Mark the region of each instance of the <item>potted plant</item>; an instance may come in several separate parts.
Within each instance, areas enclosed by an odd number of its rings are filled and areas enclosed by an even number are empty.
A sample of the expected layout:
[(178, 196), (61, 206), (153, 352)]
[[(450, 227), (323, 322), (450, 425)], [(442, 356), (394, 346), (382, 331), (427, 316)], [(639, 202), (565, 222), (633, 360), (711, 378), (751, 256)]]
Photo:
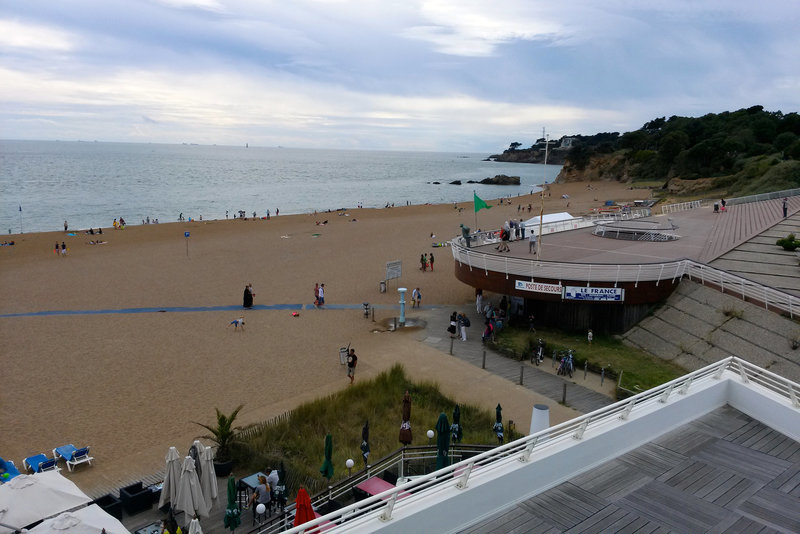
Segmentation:
[(194, 422), (210, 432), (210, 434), (199, 437), (213, 442), (216, 449), (214, 461), (214, 466), (215, 472), (218, 477), (226, 477), (232, 472), (233, 464), (232, 449), (238, 445), (242, 445), (243, 441), (240, 438), (244, 427), (234, 426), (234, 423), (243, 405), (239, 405), (230, 415), (226, 415), (216, 408), (216, 424), (210, 425)]

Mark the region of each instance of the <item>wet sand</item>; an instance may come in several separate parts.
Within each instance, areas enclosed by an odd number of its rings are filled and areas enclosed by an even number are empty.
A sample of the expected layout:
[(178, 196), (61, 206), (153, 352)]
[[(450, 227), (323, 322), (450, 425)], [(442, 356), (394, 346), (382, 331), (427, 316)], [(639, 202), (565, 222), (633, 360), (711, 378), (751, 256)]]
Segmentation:
[[(338, 347), (352, 343), (359, 355), (358, 380), (374, 376), (399, 361), (414, 379), (432, 379), (459, 402), (478, 404), (490, 410), (500, 401), (505, 415), (521, 422), (517, 429), (526, 433), (532, 404), (544, 399), (400, 334), (373, 333), (374, 323), (364, 320), (361, 309), (334, 309), (336, 304), (359, 305), (364, 301), (388, 308), (376, 310), (377, 322), (395, 315), (398, 281), (392, 281), (386, 294), (378, 292), (387, 261), (403, 260), (402, 286), (422, 288), (425, 306), (469, 304), (473, 299), (473, 289), (454, 279), (450, 248), (432, 248), (431, 243), (446, 241), (457, 235), (461, 223), (476, 229), (472, 201), (459, 205), (429, 205), (275, 217), (270, 220), (214, 220), (128, 227), (124, 230), (104, 230), (105, 245), (87, 244), (98, 237), (79, 233), (75, 238), (56, 232), (7, 236), (17, 245), (0, 249), (0, 314), (30, 314), (43, 311), (86, 312), (0, 318), (3, 369), (0, 402), (0, 455), (21, 464), (22, 458), (68, 443), (91, 446), (96, 465), (64, 473), (87, 492), (118, 486), (163, 468), (164, 452), (173, 444), (184, 454), (201, 429), (190, 421), (209, 422), (216, 406), (226, 413), (243, 402), (242, 425), (276, 416), (305, 401), (344, 388), (349, 383), (338, 361)], [(578, 216), (602, 205), (605, 200), (627, 201), (648, 197), (648, 190), (630, 190), (625, 184), (591, 183), (552, 184), (545, 202), (545, 213), (566, 211)], [(513, 197), (509, 206), (490, 199), (491, 209), (478, 212), (478, 228), (498, 228), (504, 220), (538, 216), (539, 195)], [(291, 309), (241, 310), (243, 288), (248, 281), (255, 287), (255, 304), (312, 306), (314, 282), (325, 283), (327, 309), (302, 309), (295, 318)], [(419, 272), (419, 254), (435, 253), (435, 272)], [(553, 424), (575, 416), (572, 410), (552, 408)], [(65, 258), (54, 255), (53, 244), (65, 240), (70, 250)], [(246, 320), (245, 332), (237, 332), (228, 324), (242, 314)], [(166, 307), (198, 307), (197, 311), (157, 312)], [(137, 308), (154, 308), (149, 313), (121, 313)], [(518, 215), (518, 204), (534, 208)]]

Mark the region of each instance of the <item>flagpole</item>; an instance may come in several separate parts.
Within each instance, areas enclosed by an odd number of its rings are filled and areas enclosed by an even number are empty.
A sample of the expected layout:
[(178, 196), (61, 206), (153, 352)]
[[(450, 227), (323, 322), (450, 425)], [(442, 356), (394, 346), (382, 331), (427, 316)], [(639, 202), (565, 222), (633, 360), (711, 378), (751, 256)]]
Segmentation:
[(478, 227), (477, 220), (477, 211), (475, 208), (475, 202), (476, 190), (473, 190), (473, 208), (475, 220), (474, 230), (477, 231)]
[(537, 243), (537, 255), (541, 260), (542, 237), (544, 202), (544, 196), (546, 181), (546, 167), (548, 156), (549, 136), (545, 134), (544, 127), (543, 129), (543, 135), (545, 139), (545, 155), (543, 171), (544, 177), (542, 186), (539, 231)]

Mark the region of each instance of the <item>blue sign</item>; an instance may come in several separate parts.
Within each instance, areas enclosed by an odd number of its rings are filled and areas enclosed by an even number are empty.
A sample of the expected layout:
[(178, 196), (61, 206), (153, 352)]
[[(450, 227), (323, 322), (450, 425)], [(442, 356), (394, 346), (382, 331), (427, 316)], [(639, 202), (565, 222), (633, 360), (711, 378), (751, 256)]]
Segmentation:
[(190, 232), (186, 231), (184, 234), (185, 237), (188, 238), (190, 237)]

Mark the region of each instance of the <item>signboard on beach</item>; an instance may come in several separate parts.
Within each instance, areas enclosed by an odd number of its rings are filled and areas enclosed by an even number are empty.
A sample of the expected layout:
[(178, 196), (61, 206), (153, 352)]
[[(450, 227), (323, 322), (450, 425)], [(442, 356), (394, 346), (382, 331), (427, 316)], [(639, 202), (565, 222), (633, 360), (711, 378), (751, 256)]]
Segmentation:
[(401, 277), (402, 267), (402, 260), (397, 260), (395, 261), (391, 261), (386, 263), (386, 280), (396, 279)]
[(572, 300), (595, 301), (601, 301), (622, 302), (624, 299), (624, 288), (618, 288), (594, 287), (572, 286), (565, 286), (564, 291), (563, 298)]
[(525, 291), (562, 295), (563, 286), (559, 284), (548, 284), (522, 280), (515, 280), (515, 289)]

